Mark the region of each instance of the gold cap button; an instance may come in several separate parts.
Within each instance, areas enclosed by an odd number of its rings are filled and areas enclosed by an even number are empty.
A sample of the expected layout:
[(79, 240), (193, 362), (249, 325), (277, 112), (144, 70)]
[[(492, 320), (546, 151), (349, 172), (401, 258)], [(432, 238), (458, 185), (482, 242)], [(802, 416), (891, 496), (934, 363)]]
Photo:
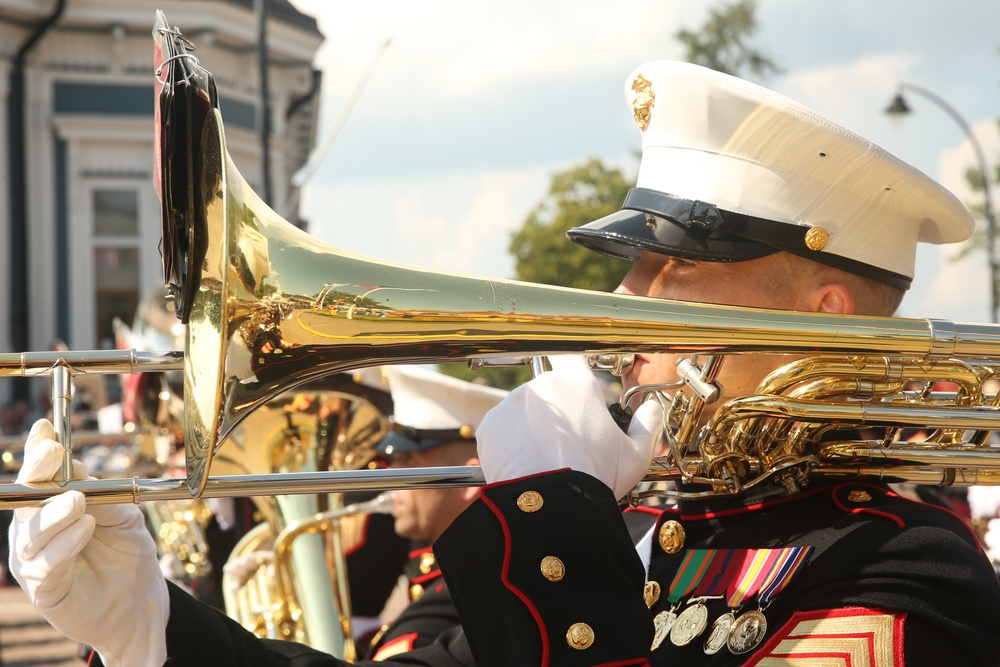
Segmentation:
[(520, 510), (529, 513), (538, 511), (543, 506), (543, 499), (541, 495), (534, 491), (525, 491), (517, 498), (517, 505)]
[(643, 597), (648, 608), (652, 608), (660, 598), (661, 592), (661, 588), (658, 582), (651, 580), (644, 585)]
[(658, 538), (660, 546), (666, 553), (671, 554), (677, 553), (683, 548), (685, 539), (685, 532), (682, 525), (678, 522), (673, 520), (667, 520), (661, 527), (658, 534)]
[(411, 599), (411, 601), (416, 601), (422, 597), (424, 593), (424, 588), (419, 584), (415, 584), (410, 587), (409, 591)]
[(591, 627), (585, 623), (574, 623), (568, 630), (566, 634), (566, 639), (569, 646), (575, 649), (582, 650), (589, 648), (594, 643), (594, 633)]
[(827, 244), (829, 237), (829, 233), (822, 227), (812, 227), (806, 232), (804, 240), (807, 248), (814, 251), (822, 250)]
[(418, 567), (419, 571), (423, 574), (429, 574), (435, 565), (435, 558), (433, 552), (428, 552), (421, 555), (420, 561)]
[(552, 556), (548, 556), (542, 559), (540, 566), (542, 575), (549, 581), (557, 582), (562, 580), (565, 574), (565, 567), (563, 562), (558, 557)]
[(849, 501), (861, 503), (870, 501), (872, 497), (867, 491), (858, 489), (848, 491), (847, 497)]

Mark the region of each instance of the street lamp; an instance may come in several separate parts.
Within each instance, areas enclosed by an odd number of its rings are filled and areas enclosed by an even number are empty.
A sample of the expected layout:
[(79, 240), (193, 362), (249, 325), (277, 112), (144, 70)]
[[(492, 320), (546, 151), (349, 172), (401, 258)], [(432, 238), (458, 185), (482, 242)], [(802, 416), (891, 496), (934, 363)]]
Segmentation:
[(965, 119), (945, 99), (923, 87), (908, 83), (900, 83), (898, 91), (885, 111), (890, 116), (899, 117), (909, 114), (911, 110), (903, 95), (904, 91), (916, 93), (925, 97), (939, 106), (958, 123), (972, 145), (978, 164), (984, 195), (984, 214), (986, 221), (986, 248), (991, 285), (990, 291), (991, 297), (990, 321), (996, 323), (1000, 296), (998, 292), (998, 271), (996, 249), (996, 223), (993, 210), (990, 178), (982, 148)]

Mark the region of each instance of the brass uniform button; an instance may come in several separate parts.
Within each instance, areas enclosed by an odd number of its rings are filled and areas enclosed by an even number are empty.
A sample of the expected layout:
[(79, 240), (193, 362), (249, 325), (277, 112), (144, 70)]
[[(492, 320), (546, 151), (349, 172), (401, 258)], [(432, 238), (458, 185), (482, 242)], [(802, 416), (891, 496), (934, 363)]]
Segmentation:
[(661, 588), (658, 582), (652, 580), (647, 582), (644, 587), (643, 596), (645, 602), (648, 608), (652, 608), (660, 598), (661, 592)]
[(683, 548), (685, 540), (685, 532), (683, 527), (679, 522), (672, 520), (667, 520), (661, 527), (658, 534), (658, 538), (660, 546), (666, 553), (671, 554), (677, 553)]
[(574, 623), (568, 630), (566, 634), (566, 639), (569, 646), (578, 650), (583, 650), (588, 648), (594, 643), (594, 633), (591, 627), (587, 623)]
[(564, 578), (565, 572), (565, 567), (563, 562), (558, 557), (552, 556), (546, 556), (541, 562), (540, 567), (542, 575), (548, 580), (554, 582), (560, 581)]
[(428, 552), (421, 555), (420, 561), (418, 567), (419, 571), (423, 574), (427, 574), (431, 572), (436, 562), (433, 552)]
[(862, 503), (870, 501), (872, 498), (871, 494), (864, 490), (856, 489), (848, 492), (847, 497), (849, 501), (853, 502)]
[(409, 591), (411, 599), (414, 602), (418, 600), (423, 596), (424, 592), (424, 588), (419, 584), (414, 584), (410, 587)]
[(517, 506), (521, 511), (529, 513), (538, 511), (543, 506), (543, 499), (541, 495), (534, 491), (526, 491), (519, 496), (517, 500)]

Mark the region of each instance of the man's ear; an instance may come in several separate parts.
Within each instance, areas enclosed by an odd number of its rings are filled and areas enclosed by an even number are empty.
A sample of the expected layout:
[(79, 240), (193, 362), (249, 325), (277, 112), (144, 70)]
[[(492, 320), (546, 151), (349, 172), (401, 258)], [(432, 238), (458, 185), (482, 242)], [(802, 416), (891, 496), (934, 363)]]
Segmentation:
[(838, 314), (853, 314), (855, 310), (855, 301), (851, 290), (845, 285), (841, 283), (824, 283), (814, 289), (809, 295), (809, 304), (811, 312)]

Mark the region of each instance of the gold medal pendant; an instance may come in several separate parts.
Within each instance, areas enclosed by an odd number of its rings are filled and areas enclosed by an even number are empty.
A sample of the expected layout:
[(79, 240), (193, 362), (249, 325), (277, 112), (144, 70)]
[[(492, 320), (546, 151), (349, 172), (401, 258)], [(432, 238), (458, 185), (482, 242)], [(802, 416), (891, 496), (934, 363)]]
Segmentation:
[(730, 632), (727, 644), (730, 652), (737, 655), (748, 652), (756, 648), (762, 642), (767, 630), (767, 623), (763, 613), (757, 610), (753, 610), (745, 613), (736, 619)]
[(683, 646), (689, 643), (703, 632), (707, 625), (708, 612), (704, 604), (698, 603), (688, 607), (677, 617), (669, 634), (671, 642), (678, 646)]
[(662, 611), (654, 617), (654, 638), (651, 646), (651, 650), (655, 650), (659, 648), (668, 635), (677, 618), (672, 608), (669, 610)]
[(713, 623), (711, 630), (703, 645), (704, 654), (713, 655), (726, 646), (732, 628), (736, 618), (732, 612), (726, 612)]

